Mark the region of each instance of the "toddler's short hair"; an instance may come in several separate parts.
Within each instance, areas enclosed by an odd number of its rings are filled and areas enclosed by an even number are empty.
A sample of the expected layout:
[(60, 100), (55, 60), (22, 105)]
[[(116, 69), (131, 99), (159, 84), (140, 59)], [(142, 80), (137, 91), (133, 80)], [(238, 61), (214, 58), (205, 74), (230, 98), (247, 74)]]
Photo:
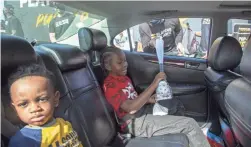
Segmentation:
[(55, 88), (55, 78), (54, 74), (46, 69), (45, 67), (38, 64), (30, 64), (26, 65), (23, 65), (18, 67), (15, 71), (15, 72), (12, 73), (8, 80), (8, 85), (10, 90), (11, 85), (16, 81), (19, 79), (24, 78), (22, 77), (33, 76), (39, 76), (44, 77), (50, 80), (51, 85), (52, 83), (53, 88)]

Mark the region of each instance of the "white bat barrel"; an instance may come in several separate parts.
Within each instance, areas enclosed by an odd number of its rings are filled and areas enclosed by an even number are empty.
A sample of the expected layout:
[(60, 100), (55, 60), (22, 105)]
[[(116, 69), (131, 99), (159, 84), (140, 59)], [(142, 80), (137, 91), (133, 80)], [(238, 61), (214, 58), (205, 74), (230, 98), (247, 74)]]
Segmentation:
[(164, 50), (164, 42), (162, 38), (163, 37), (160, 37), (156, 39), (156, 50), (159, 63), (160, 71), (160, 72), (164, 72), (163, 62)]

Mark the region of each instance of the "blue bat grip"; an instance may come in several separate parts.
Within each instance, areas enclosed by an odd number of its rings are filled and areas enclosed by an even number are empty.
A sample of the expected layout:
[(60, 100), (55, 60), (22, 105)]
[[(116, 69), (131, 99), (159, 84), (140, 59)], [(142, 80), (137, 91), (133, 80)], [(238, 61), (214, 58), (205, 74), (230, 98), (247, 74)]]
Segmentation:
[(160, 72), (164, 72), (164, 68), (162, 62), (160, 65), (159, 63)]

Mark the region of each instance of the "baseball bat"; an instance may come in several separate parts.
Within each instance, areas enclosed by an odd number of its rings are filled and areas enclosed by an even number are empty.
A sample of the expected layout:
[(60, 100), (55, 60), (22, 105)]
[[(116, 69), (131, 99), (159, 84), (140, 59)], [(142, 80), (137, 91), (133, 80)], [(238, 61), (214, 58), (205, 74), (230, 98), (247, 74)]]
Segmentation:
[(158, 37), (156, 40), (156, 50), (159, 64), (160, 72), (164, 72), (163, 62), (164, 50), (164, 42), (162, 38), (163, 37)]

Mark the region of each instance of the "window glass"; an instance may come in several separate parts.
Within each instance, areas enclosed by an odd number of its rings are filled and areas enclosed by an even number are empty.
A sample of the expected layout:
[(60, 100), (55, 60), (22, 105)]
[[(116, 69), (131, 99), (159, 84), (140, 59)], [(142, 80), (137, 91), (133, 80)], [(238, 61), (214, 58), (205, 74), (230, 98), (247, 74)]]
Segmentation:
[(245, 19), (229, 19), (228, 22), (228, 35), (231, 36), (235, 37), (240, 43), (240, 46), (241, 44), (242, 48), (244, 48), (247, 42), (251, 32), (251, 20)]
[[(195, 58), (207, 58), (207, 53), (209, 46), (211, 27), (211, 18), (172, 18), (170, 19), (162, 19), (154, 20), (140, 24), (134, 26), (129, 29), (132, 42), (133, 51), (139, 52), (143, 52), (155, 54), (156, 53), (155, 44), (155, 39), (159, 36), (163, 37), (164, 45), (164, 49), (165, 55), (180, 56), (190, 57)], [(123, 30), (123, 36), (121, 33), (116, 36), (114, 40), (114, 44), (115, 46), (125, 50), (130, 50), (128, 35), (127, 30)], [(119, 37), (121, 41), (117, 41)]]
[(79, 42), (77, 33), (79, 28), (86, 27), (92, 28), (99, 29), (106, 33), (107, 37), (109, 38), (107, 27), (102, 27), (107, 25), (106, 19), (102, 16), (97, 15), (89, 13), (83, 10), (79, 10), (68, 6), (61, 3), (53, 2), (49, 0), (35, 0), (37, 1), (29, 0), (21, 0), (19, 1), (7, 0), (2, 1), (0, 6), (2, 11), (1, 12), (1, 33), (4, 33), (19, 36), (25, 38), (29, 41), (35, 40), (46, 42), (51, 42), (64, 43), (74, 45), (79, 45)]

